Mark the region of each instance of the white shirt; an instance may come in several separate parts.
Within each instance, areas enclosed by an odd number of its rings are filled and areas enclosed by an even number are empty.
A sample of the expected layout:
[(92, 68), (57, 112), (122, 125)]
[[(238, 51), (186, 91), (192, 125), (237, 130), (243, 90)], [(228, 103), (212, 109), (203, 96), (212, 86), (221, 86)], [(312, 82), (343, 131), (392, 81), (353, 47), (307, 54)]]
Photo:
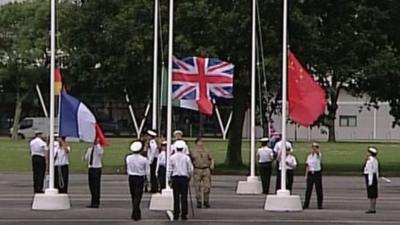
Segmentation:
[(259, 158), (258, 162), (261, 163), (269, 162), (273, 161), (273, 153), (272, 149), (266, 146), (265, 146), (258, 149), (257, 154), (259, 157)]
[(127, 156), (126, 158), (127, 174), (130, 175), (143, 176), (147, 176), (147, 178), (150, 178), (150, 168), (148, 160), (143, 156), (137, 153), (136, 154), (132, 154)]
[[(277, 142), (274, 147), (273, 151), (277, 157), (277, 161), (280, 161), (281, 157), (282, 144), (282, 140), (278, 142)], [(286, 142), (286, 147), (290, 149), (291, 152), (293, 152), (293, 148), (291, 143), (287, 141)], [(285, 148), (284, 150), (286, 150)]]
[(37, 137), (32, 140), (31, 139), (30, 145), (30, 149), (32, 157), (33, 156), (35, 155), (44, 157), (47, 153), (48, 149), (46, 142), (41, 139), (40, 137)]
[[(296, 158), (292, 155), (289, 155), (289, 153), (286, 157), (286, 169), (289, 170), (294, 170), (297, 166), (297, 162)], [(282, 170), (282, 162), (280, 162), (279, 166), (279, 170)]]
[[(104, 151), (101, 145), (99, 144), (96, 145), (91, 147), (87, 148), (84, 158), (88, 163), (88, 168), (102, 168), (102, 158)], [(90, 164), (91, 158), (92, 156), (92, 164)]]
[(56, 166), (68, 165), (69, 163), (69, 155), (70, 149), (69, 145), (67, 149), (65, 149), (63, 148), (58, 141), (55, 141), (54, 144), (54, 155), (55, 159), (54, 164)]
[[(187, 155), (191, 154), (190, 153), (189, 148), (185, 141), (181, 139), (179, 139), (185, 143), (185, 146), (182, 152), (186, 154)], [(175, 143), (171, 145), (171, 155), (177, 152), (176, 150)]]
[(379, 165), (378, 161), (375, 157), (369, 156), (367, 161), (366, 162), (364, 169), (364, 174), (368, 175), (368, 184), (370, 187), (373, 183), (373, 177), (375, 173), (378, 179), (379, 175)]
[(147, 156), (150, 164), (153, 162), (154, 158), (157, 158), (159, 153), (158, 147), (157, 143), (155, 139), (151, 139), (149, 142), (148, 148), (148, 152)]
[(157, 160), (156, 171), (156, 176), (158, 173), (159, 167), (161, 166), (166, 167), (166, 151), (161, 151), (158, 156)]
[(168, 174), (170, 177), (173, 176), (182, 176), (191, 177), (193, 170), (193, 165), (188, 155), (182, 152), (176, 152), (175, 154), (171, 156), (170, 161), (170, 166)]
[(316, 172), (321, 171), (321, 153), (319, 153), (319, 155), (315, 153), (312, 153), (307, 156), (306, 163), (308, 167), (308, 171), (312, 172)]

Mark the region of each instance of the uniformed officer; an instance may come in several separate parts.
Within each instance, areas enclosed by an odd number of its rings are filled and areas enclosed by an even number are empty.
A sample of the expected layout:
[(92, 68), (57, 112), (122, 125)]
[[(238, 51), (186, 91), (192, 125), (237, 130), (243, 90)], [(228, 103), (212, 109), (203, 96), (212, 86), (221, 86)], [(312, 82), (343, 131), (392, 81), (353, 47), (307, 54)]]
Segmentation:
[(56, 138), (56, 140), (54, 143), (54, 166), (55, 164), (54, 170), (55, 174), (54, 175), (54, 180), (55, 184), (54, 185), (59, 191), (59, 193), (68, 193), (69, 173), (69, 159), (70, 147), (65, 141), (65, 137), (58, 137), (58, 134), (55, 134)]
[(43, 140), (41, 131), (36, 131), (35, 134), (35, 138), (31, 140), (30, 145), (30, 151), (32, 159), (33, 182), (33, 184), (34, 193), (43, 193), (43, 185), (45, 176), (46, 168), (46, 164), (48, 156), (48, 148), (46, 142)]
[(193, 172), (193, 166), (189, 156), (183, 152), (186, 145), (182, 140), (175, 141), (176, 153), (170, 157), (171, 166), (167, 169), (169, 169), (168, 176), (172, 177), (172, 183), (174, 202), (174, 215), (173, 219), (178, 220), (180, 214), (182, 220), (187, 220), (188, 206), (188, 194), (189, 182)]
[(276, 158), (276, 169), (277, 173), (276, 180), (276, 191), (280, 189), (281, 187), (281, 179), (280, 168), (279, 170), (280, 165), (282, 150), (285, 149), (292, 152), (293, 150), (292, 144), (288, 141), (286, 141), (286, 149), (283, 145), (282, 139), (275, 144), (275, 145), (273, 149), (274, 153), (274, 157)]
[(368, 214), (372, 214), (376, 213), (376, 201), (378, 197), (378, 189), (379, 167), (379, 163), (376, 157), (377, 155), (377, 149), (374, 147), (369, 147), (368, 150), (367, 157), (364, 168), (364, 174), (366, 183), (367, 195), (367, 196), (370, 201), (370, 207), (368, 211), (365, 212)]
[(101, 179), (102, 171), (102, 159), (104, 151), (102, 146), (99, 144), (97, 139), (96, 138), (93, 144), (93, 145), (86, 150), (84, 158), (88, 163), (88, 177), (89, 187), (91, 195), (91, 202), (88, 208), (98, 208), (100, 204)]
[[(294, 177), (294, 170), (297, 166), (297, 161), (292, 152), (290, 148), (287, 148), (286, 163), (286, 189), (292, 192), (293, 183)], [(279, 168), (279, 176), (281, 175), (282, 167), (282, 163), (281, 161)], [(279, 182), (279, 189), (281, 187)]]
[(184, 147), (183, 152), (184, 153), (188, 155), (190, 154), (189, 148), (185, 140), (183, 140), (183, 132), (180, 130), (176, 130), (173, 132), (174, 138), (174, 144), (172, 144), (171, 149), (171, 155), (175, 153), (176, 151), (175, 142), (179, 140), (179, 141), (183, 141), (180, 143), (184, 143)]
[(133, 207), (131, 217), (133, 220), (137, 221), (141, 219), (141, 215), (140, 204), (142, 197), (143, 193), (143, 189), (145, 178), (150, 176), (150, 168), (148, 160), (139, 153), (143, 149), (143, 145), (141, 141), (135, 141), (130, 144), (130, 149), (132, 153), (126, 157), (126, 170), (129, 177), (129, 185), (132, 203)]
[(317, 201), (318, 209), (322, 209), (323, 198), (322, 177), (321, 171), (322, 171), (321, 163), (321, 159), (322, 155), (320, 151), (319, 144), (315, 142), (312, 145), (312, 149), (311, 153), (307, 156), (306, 161), (306, 183), (307, 183), (306, 187), (305, 200), (303, 206), (304, 210), (305, 209), (309, 208), (309, 204), (313, 187), (315, 185), (317, 196)]
[(257, 155), (259, 167), (259, 172), (261, 179), (262, 185), (262, 189), (264, 194), (268, 194), (269, 193), (270, 181), (272, 170), (272, 162), (274, 159), (274, 155), (272, 149), (268, 147), (269, 139), (267, 138), (262, 138), (261, 140), (260, 138), (261, 146), (257, 151)]
[(210, 190), (211, 186), (211, 172), (214, 168), (214, 160), (209, 152), (204, 148), (204, 144), (202, 138), (198, 137), (195, 141), (196, 146), (195, 151), (191, 151), (191, 156), (194, 167), (194, 172), (193, 176), (195, 189), (196, 192), (197, 208), (202, 208), (202, 195), (204, 198), (203, 203), (206, 208), (210, 208), (209, 199)]
[(148, 130), (147, 132), (148, 136), (147, 155), (149, 161), (150, 167), (150, 177), (151, 189), (151, 193), (155, 193), (158, 192), (158, 182), (156, 174), (157, 161), (159, 152), (158, 145), (156, 140), (157, 134), (156, 132), (152, 130)]
[(166, 186), (166, 149), (167, 143), (166, 141), (162, 141), (159, 155), (158, 156), (157, 162), (156, 173), (160, 186), (159, 192), (161, 192)]

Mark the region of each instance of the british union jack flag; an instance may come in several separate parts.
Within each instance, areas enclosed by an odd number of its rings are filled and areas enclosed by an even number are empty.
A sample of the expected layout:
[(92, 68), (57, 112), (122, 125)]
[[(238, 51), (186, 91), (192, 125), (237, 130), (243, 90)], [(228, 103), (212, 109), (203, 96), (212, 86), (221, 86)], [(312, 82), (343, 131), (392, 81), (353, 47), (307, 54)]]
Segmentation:
[(186, 100), (196, 100), (198, 105), (199, 111), (206, 114), (211, 115), (213, 111), (213, 106), (211, 100), (217, 98), (233, 98), (232, 92), (233, 86), (233, 77), (234, 65), (230, 63), (214, 58), (189, 57), (182, 60), (175, 58), (173, 60), (173, 77), (172, 79), (173, 99)]

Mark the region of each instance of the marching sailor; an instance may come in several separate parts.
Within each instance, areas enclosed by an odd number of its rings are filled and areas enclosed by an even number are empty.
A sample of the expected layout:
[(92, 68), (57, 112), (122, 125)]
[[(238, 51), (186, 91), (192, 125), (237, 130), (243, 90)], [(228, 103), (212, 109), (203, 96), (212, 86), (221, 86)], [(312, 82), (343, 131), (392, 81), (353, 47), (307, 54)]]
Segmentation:
[(33, 182), (33, 184), (34, 193), (43, 193), (43, 185), (45, 176), (46, 168), (46, 164), (48, 156), (48, 148), (46, 143), (43, 139), (41, 131), (35, 131), (35, 138), (33, 138), (30, 142), (30, 151), (32, 159)]
[(103, 149), (101, 145), (99, 144), (98, 139), (95, 139), (93, 145), (86, 150), (84, 158), (88, 163), (88, 175), (89, 187), (91, 195), (91, 204), (87, 207), (90, 208), (98, 208), (100, 203), (101, 178), (102, 170), (102, 159), (104, 150)]
[(162, 141), (159, 156), (158, 154), (157, 162), (156, 173), (160, 187), (159, 192), (161, 192), (166, 186), (166, 157), (167, 159), (166, 152), (167, 141)]
[(315, 185), (317, 196), (317, 201), (318, 209), (322, 209), (323, 198), (322, 177), (321, 170), (322, 172), (321, 161), (321, 154), (318, 143), (314, 142), (312, 145), (312, 149), (311, 153), (307, 156), (306, 163), (306, 183), (307, 183), (306, 187), (305, 200), (303, 206), (304, 209), (308, 209), (313, 187)]
[(190, 154), (189, 148), (182, 136), (183, 136), (183, 132), (180, 130), (176, 130), (173, 132), (174, 138), (174, 144), (172, 144), (171, 149), (171, 155), (175, 153), (176, 152), (176, 148), (175, 144), (177, 141), (181, 141), (181, 145), (183, 142), (184, 146), (183, 150), (182, 152), (188, 155)]
[(193, 166), (191, 160), (189, 156), (183, 152), (186, 146), (187, 146), (185, 142), (181, 140), (177, 140), (175, 143), (176, 153), (171, 156), (170, 160), (171, 166), (169, 167), (168, 176), (172, 178), (172, 183), (174, 203), (174, 214), (173, 219), (178, 220), (180, 215), (182, 220), (187, 220), (188, 208), (188, 194), (189, 182), (192, 175), (193, 170)]
[(269, 139), (267, 138), (262, 138), (261, 140), (260, 138), (261, 146), (257, 151), (257, 153), (259, 168), (259, 173), (261, 178), (263, 194), (267, 194), (269, 193), (270, 181), (272, 170), (272, 162), (274, 159), (274, 155), (272, 149), (268, 147)]
[(141, 220), (141, 215), (140, 204), (142, 197), (143, 193), (143, 189), (145, 178), (150, 176), (150, 172), (149, 163), (147, 159), (139, 153), (143, 150), (143, 145), (141, 141), (135, 141), (130, 144), (130, 149), (132, 153), (126, 157), (126, 169), (128, 176), (129, 182), (129, 186), (133, 208), (132, 210), (131, 219), (136, 221)]
[(368, 150), (367, 157), (364, 168), (364, 174), (366, 183), (367, 195), (367, 196), (370, 201), (370, 207), (368, 211), (365, 212), (368, 214), (372, 214), (376, 213), (376, 201), (378, 197), (378, 189), (379, 167), (379, 163), (376, 157), (377, 156), (377, 152), (376, 148), (373, 147), (369, 147)]

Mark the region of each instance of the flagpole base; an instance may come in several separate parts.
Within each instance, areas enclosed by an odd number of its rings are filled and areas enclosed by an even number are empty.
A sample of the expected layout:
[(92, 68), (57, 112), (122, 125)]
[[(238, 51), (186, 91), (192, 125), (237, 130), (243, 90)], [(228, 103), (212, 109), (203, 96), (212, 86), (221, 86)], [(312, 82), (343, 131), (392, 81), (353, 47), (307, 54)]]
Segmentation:
[(32, 207), (33, 210), (65, 210), (70, 209), (70, 202), (69, 198), (67, 194), (59, 194), (57, 189), (47, 189), (46, 188), (45, 193), (39, 193), (34, 195), (34, 197)]
[(262, 186), (261, 182), (257, 176), (249, 176), (246, 181), (239, 181), (237, 187), (236, 193), (239, 194), (261, 194), (262, 192)]
[(291, 195), (289, 191), (288, 190), (284, 190), (280, 189), (282, 190), (278, 190), (276, 195), (267, 195), (265, 203), (264, 210), (268, 211), (283, 212), (290, 212), (303, 211), (300, 196), (296, 195)]
[(156, 193), (151, 196), (150, 204), (149, 208), (150, 210), (159, 211), (173, 210), (173, 192), (171, 188), (166, 188), (162, 190), (161, 195), (160, 193)]

